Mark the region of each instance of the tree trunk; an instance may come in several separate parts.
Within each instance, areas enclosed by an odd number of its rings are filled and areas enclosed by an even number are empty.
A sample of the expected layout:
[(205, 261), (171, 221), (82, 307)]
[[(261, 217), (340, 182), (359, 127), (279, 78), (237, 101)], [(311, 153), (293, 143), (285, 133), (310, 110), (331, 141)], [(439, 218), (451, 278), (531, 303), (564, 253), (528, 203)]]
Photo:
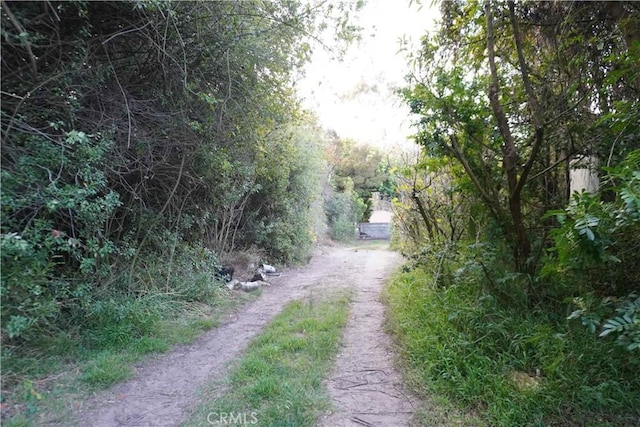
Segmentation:
[(430, 240), (433, 240), (434, 236), (433, 229), (430, 221), (422, 203), (415, 189), (414, 189), (412, 193), (412, 197), (416, 205), (426, 227)]
[[(509, 127), (507, 119), (499, 99), (499, 92), (500, 88), (495, 60), (495, 51), (493, 31), (493, 22), (490, 2), (486, 0), (485, 5), (487, 32), (487, 46), (489, 65), (492, 80), (488, 90), (490, 102), (503, 142), (502, 148), (503, 154), (503, 160), (509, 193), (508, 204), (515, 240), (513, 247), (515, 267), (517, 271), (525, 271), (526, 261), (530, 254), (531, 246), (523, 221), (521, 192), (524, 181), (519, 182), (517, 166), (518, 162), (518, 154), (514, 139)], [(525, 175), (520, 179), (526, 179)]]

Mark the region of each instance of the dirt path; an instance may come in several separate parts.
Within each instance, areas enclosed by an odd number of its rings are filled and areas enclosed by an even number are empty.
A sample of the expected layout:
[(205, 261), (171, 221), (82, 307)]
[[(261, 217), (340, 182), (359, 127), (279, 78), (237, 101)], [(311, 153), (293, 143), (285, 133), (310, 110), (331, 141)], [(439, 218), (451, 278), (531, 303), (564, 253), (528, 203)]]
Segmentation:
[(413, 402), (403, 388), (400, 376), (393, 366), (393, 355), (390, 345), (391, 340), (383, 330), (384, 307), (380, 299), (380, 291), (393, 268), (400, 260), (399, 256), (389, 252), (385, 253), (384, 259), (377, 254), (363, 258), (363, 274), (354, 280), (355, 295), (348, 324), (344, 336), (344, 347), (339, 356), (327, 385), (337, 411), (321, 420), (320, 425), (328, 427), (359, 426), (407, 426), (414, 412)]
[(192, 345), (181, 347), (167, 354), (156, 357), (138, 366), (135, 379), (118, 385), (106, 392), (100, 392), (85, 402), (76, 402), (75, 420), (66, 420), (56, 425), (101, 426), (176, 426), (186, 419), (198, 400), (198, 391), (206, 383), (223, 380), (232, 361), (236, 359), (267, 322), (292, 300), (309, 297), (328, 289), (350, 287), (355, 289), (351, 318), (345, 333), (345, 347), (337, 361), (335, 370), (327, 384), (338, 411), (321, 421), (327, 426), (360, 425), (405, 425), (412, 411), (410, 403), (398, 387), (400, 380), (392, 367), (388, 339), (382, 330), (383, 308), (379, 300), (379, 293), (384, 280), (399, 262), (399, 255), (383, 250), (336, 248), (322, 248), (305, 267), (284, 272), (281, 277), (272, 279), (273, 285), (265, 290), (259, 299), (242, 308), (219, 327), (206, 333)]

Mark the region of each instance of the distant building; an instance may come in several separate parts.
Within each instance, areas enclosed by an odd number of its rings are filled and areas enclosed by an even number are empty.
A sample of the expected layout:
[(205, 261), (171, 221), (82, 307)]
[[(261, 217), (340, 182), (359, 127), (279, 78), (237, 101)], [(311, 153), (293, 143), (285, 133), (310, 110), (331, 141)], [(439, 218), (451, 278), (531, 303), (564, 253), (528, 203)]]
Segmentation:
[(389, 240), (391, 236), (390, 227), (392, 221), (393, 215), (390, 202), (387, 200), (383, 200), (379, 192), (372, 192), (372, 211), (368, 223), (357, 223), (357, 230), (359, 238), (364, 239), (380, 239)]

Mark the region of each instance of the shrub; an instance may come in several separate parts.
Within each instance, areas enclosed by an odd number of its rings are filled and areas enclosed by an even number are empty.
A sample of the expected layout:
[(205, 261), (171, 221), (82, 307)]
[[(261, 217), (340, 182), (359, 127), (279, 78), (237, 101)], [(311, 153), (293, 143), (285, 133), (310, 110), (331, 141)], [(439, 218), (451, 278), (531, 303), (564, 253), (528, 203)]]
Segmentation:
[(565, 210), (549, 212), (549, 216), (555, 216), (560, 225), (553, 233), (554, 244), (542, 270), (543, 276), (579, 306), (569, 318), (579, 318), (593, 333), (601, 326), (600, 337), (616, 336), (616, 342), (630, 350), (640, 350), (640, 338), (638, 312), (640, 305), (637, 294), (640, 283), (640, 150), (630, 153), (619, 166), (607, 169), (602, 191), (614, 194), (613, 201), (604, 201), (599, 194), (575, 193), (569, 206)]
[(332, 192), (325, 200), (325, 211), (330, 229), (330, 235), (332, 239), (339, 241), (343, 241), (351, 239), (355, 236), (355, 224), (362, 215), (366, 207), (360, 198), (350, 190), (342, 192)]
[(629, 358), (621, 348), (613, 348), (605, 342), (598, 340), (585, 329), (567, 321), (552, 308), (540, 306), (534, 312), (500, 304), (497, 298), (476, 284), (462, 280), (442, 286), (435, 285), (432, 264), (397, 275), (386, 290), (386, 298), (390, 307), (390, 325), (400, 344), (403, 356), (418, 376), (421, 391), (444, 394), (467, 406), (479, 409), (490, 425), (502, 426), (523, 425), (583, 425), (596, 418), (614, 425), (632, 425), (637, 416), (637, 403), (640, 399), (640, 380), (636, 374), (640, 366), (639, 358)]
[[(108, 138), (97, 135), (88, 135), (76, 130), (68, 132), (59, 142), (30, 137), (21, 142), (26, 150), (10, 164), (3, 165), (1, 256), (2, 260), (1, 291), (3, 303), (2, 317), (3, 329), (10, 339), (26, 334), (30, 329), (43, 328), (64, 309), (70, 308), (86, 297), (91, 286), (91, 280), (82, 280), (90, 275), (105, 275), (109, 268), (108, 258), (116, 249), (112, 241), (105, 237), (103, 231), (109, 217), (120, 204), (118, 195), (106, 188), (106, 180), (101, 168), (105, 153), (111, 144)], [(14, 154), (16, 146), (9, 149)]]

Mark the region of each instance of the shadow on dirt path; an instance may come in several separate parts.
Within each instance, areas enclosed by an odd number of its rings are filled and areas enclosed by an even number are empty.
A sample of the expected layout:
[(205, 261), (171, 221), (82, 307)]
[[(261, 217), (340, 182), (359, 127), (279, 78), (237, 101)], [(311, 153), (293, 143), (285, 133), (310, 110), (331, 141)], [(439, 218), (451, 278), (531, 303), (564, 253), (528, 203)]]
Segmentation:
[(399, 387), (399, 375), (393, 370), (388, 338), (382, 330), (383, 308), (379, 300), (380, 291), (385, 279), (399, 263), (400, 257), (394, 252), (366, 248), (323, 247), (319, 249), (306, 267), (284, 271), (280, 277), (272, 279), (272, 286), (265, 289), (259, 299), (240, 308), (217, 328), (206, 333), (193, 344), (177, 348), (169, 353), (152, 358), (136, 367), (136, 377), (107, 391), (97, 393), (85, 402), (74, 402), (73, 418), (56, 425), (100, 426), (176, 426), (186, 419), (199, 400), (199, 392), (202, 386), (213, 381), (222, 382), (232, 362), (238, 358), (251, 340), (259, 333), (263, 326), (289, 302), (295, 299), (308, 298), (332, 288), (354, 288), (354, 300), (351, 317), (344, 336), (345, 347), (339, 358), (328, 386), (338, 412), (323, 420), (325, 426), (354, 425), (404, 425), (411, 412), (411, 404)]

